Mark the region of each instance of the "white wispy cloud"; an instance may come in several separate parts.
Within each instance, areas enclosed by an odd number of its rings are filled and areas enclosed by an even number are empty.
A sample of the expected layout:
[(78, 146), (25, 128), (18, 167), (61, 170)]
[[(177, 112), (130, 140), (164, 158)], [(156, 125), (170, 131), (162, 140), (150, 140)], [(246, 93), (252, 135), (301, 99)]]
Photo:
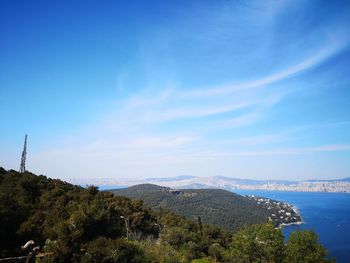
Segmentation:
[(198, 140), (198, 138), (194, 137), (179, 136), (177, 137), (145, 137), (133, 139), (128, 145), (132, 148), (148, 148), (152, 150), (152, 149), (161, 148), (172, 148), (189, 144), (193, 142)]
[(307, 147), (283, 148), (271, 149), (256, 151), (252, 151), (230, 152), (213, 152), (209, 154), (212, 157), (227, 157), (240, 156), (244, 157), (245, 156), (249, 157), (258, 156), (270, 156), (293, 155), (302, 155), (315, 153), (320, 152), (337, 152), (350, 151), (350, 144), (338, 144), (336, 145), (325, 145), (313, 147)]
[[(315, 153), (343, 152), (350, 151), (350, 144), (323, 144), (310, 147), (286, 147), (285, 143), (279, 148), (271, 148), (273, 144), (289, 141), (293, 132), (306, 133), (308, 128), (319, 128), (317, 125), (291, 128), (291, 133), (274, 131), (270, 134), (259, 134), (260, 130), (253, 124), (262, 124), (265, 119), (289, 94), (287, 82), (292, 78), (308, 72), (325, 62), (349, 43), (348, 38), (338, 38), (338, 33), (325, 37), (312, 36), (320, 40), (317, 45), (301, 39), (298, 48), (290, 47), (284, 49), (293, 51), (291, 56), (286, 55), (285, 61), (277, 65), (275, 70), (264, 68), (264, 63), (251, 66), (249, 63), (268, 50), (263, 48), (256, 52), (255, 47), (267, 45), (262, 38), (258, 45), (253, 44), (250, 49), (252, 54), (245, 54), (246, 48), (239, 46), (239, 41), (234, 41), (235, 34), (239, 33), (243, 40), (250, 35), (232, 30), (238, 21), (230, 8), (226, 13), (218, 12), (209, 19), (210, 31), (201, 21), (189, 30), (178, 30), (178, 35), (172, 35), (167, 37), (169, 30), (164, 30), (164, 35), (157, 36), (155, 42), (144, 48), (147, 52), (148, 59), (142, 60), (151, 76), (158, 76), (157, 71), (167, 63), (158, 65), (159, 56), (163, 58), (157, 45), (163, 45), (160, 49), (170, 56), (166, 61), (171, 63), (179, 53), (172, 51), (173, 43), (182, 42), (194, 46), (191, 51), (196, 54), (198, 48), (204, 52), (195, 58), (223, 56), (233, 60), (238, 57), (238, 62), (232, 64), (232, 74), (240, 70), (240, 61), (252, 74), (237, 83), (239, 73), (230, 79), (229, 63), (224, 59), (227, 83), (223, 85), (217, 81), (200, 88), (195, 88), (196, 80), (184, 87), (180, 84), (169, 87), (155, 81), (137, 89), (138, 93), (130, 92), (131, 96), (119, 99), (114, 110), (105, 113), (102, 121), (93, 124), (82, 132), (77, 132), (67, 144), (56, 143), (57, 150), (43, 151), (33, 157), (33, 161), (39, 166), (46, 162), (56, 169), (62, 169), (67, 173), (76, 174), (81, 166), (87, 174), (112, 173), (117, 176), (122, 173), (134, 176), (142, 175), (146, 170), (148, 177), (154, 170), (157, 175), (173, 172), (177, 173), (197, 170), (200, 165), (205, 170), (211, 170), (206, 160), (213, 160), (212, 167), (220, 167), (222, 159), (226, 158), (231, 160), (235, 157), (286, 156), (299, 155), (311, 155)], [(280, 1), (267, 7), (268, 11), (262, 14), (253, 22), (253, 27), (269, 18), (272, 24), (275, 15), (287, 6)], [(131, 72), (122, 72), (117, 78), (117, 88), (122, 92), (135, 74)], [(238, 127), (243, 128), (251, 124), (251, 136), (240, 136), (231, 131)], [(214, 71), (211, 61), (215, 63), (215, 59), (202, 60), (204, 65)], [(219, 52), (232, 44), (234, 46), (230, 52)], [(329, 125), (335, 126), (348, 125), (347, 121)], [(255, 19), (257, 11), (249, 12), (251, 19)], [(201, 78), (202, 71), (198, 71), (194, 78)], [(262, 60), (266, 59), (268, 66), (272, 64), (265, 55)], [(163, 82), (178, 83), (170, 78)], [(62, 165), (58, 168), (55, 160), (60, 160)], [(201, 67), (200, 63), (188, 63), (190, 68), (192, 64)], [(226, 138), (220, 138), (220, 134), (226, 132)], [(305, 51), (299, 47), (310, 47)], [(169, 169), (169, 165), (173, 165), (174, 170)], [(181, 52), (188, 49), (181, 47)], [(185, 61), (192, 59), (185, 56)], [(143, 75), (145, 82), (149, 79)], [(212, 10), (206, 13), (211, 16)], [(226, 150), (231, 147), (236, 150)]]
[(251, 81), (241, 83), (233, 84), (227, 84), (225, 85), (207, 89), (193, 90), (182, 95), (185, 97), (204, 97), (218, 95), (223, 95), (233, 93), (241, 90), (252, 89), (266, 86), (273, 83), (278, 82), (310, 69), (320, 64), (329, 58), (334, 55), (346, 45), (346, 43), (337, 41), (325, 45), (327, 46), (317, 52), (312, 56), (306, 58), (302, 61), (285, 69), (267, 76)]
[[(84, 166), (87, 173), (94, 174), (101, 170), (108, 172), (113, 163), (117, 162), (123, 173), (139, 174), (132, 166), (136, 163), (141, 167), (148, 167), (152, 164), (162, 163), (162, 167), (168, 165), (182, 165), (186, 167), (208, 160), (214, 160), (220, 158), (286, 155), (295, 155), (310, 154), (318, 152), (350, 151), (350, 145), (332, 145), (298, 148), (284, 148), (233, 152), (217, 151), (206, 151), (200, 150), (221, 140), (210, 138), (210, 143), (206, 145), (207, 141), (206, 132), (221, 129), (251, 125), (262, 119), (277, 104), (283, 100), (285, 93), (269, 89), (269, 84), (282, 80), (303, 72), (322, 62), (334, 53), (334, 49), (320, 51), (317, 55), (307, 59), (287, 69), (251, 82), (247, 82), (239, 85), (230, 85), (219, 88), (215, 87), (194, 92), (175, 89), (162, 89), (155, 95), (151, 95), (146, 92), (118, 102), (118, 109), (105, 118), (103, 122), (85, 132), (91, 144), (87, 145), (79, 140), (79, 136), (75, 139), (77, 143), (70, 147), (58, 146), (60, 150), (56, 151), (44, 151), (32, 158), (39, 168), (45, 160), (52, 169), (64, 173), (72, 173), (79, 172), (79, 167)], [(239, 138), (230, 142), (249, 146), (269, 144), (285, 138), (271, 135)], [(187, 127), (177, 123), (175, 131), (157, 131), (154, 127), (163, 123), (199, 117), (203, 119), (194, 127)], [(206, 118), (215, 115), (222, 115), (231, 112), (236, 112), (235, 117), (223, 116), (221, 120), (214, 121)], [(54, 162), (58, 159), (65, 164), (66, 168), (58, 167)], [(264, 90), (264, 96), (253, 91), (257, 88)], [(193, 143), (200, 144), (202, 148), (192, 148)]]
[(251, 112), (239, 115), (239, 116), (233, 118), (227, 119), (221, 121), (217, 121), (210, 124), (213, 128), (220, 129), (239, 127), (250, 125), (255, 123), (262, 118), (263, 114), (263, 110), (258, 109), (260, 110), (255, 110)]
[(165, 121), (177, 119), (182, 119), (202, 117), (208, 116), (225, 113), (234, 111), (259, 103), (256, 101), (244, 101), (240, 103), (234, 103), (226, 105), (207, 106), (191, 107), (182, 107), (180, 108), (176, 107), (172, 109), (165, 109), (164, 112), (151, 113), (149, 118), (154, 121)]
[(279, 133), (281, 134), (268, 134), (260, 135), (256, 136), (242, 137), (226, 142), (227, 143), (231, 143), (241, 145), (254, 145), (252, 146), (267, 144), (278, 143), (286, 141), (289, 139), (289, 136), (286, 134)]

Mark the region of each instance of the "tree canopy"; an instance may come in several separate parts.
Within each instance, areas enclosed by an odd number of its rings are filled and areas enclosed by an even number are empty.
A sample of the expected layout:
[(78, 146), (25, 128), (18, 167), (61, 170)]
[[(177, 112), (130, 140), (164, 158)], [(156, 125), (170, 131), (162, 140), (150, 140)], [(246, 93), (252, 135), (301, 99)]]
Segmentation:
[(158, 263), (205, 262), (329, 262), (325, 248), (319, 244), (316, 233), (302, 231), (291, 234), (289, 241), (285, 244), (281, 230), (276, 228), (271, 224), (250, 225), (233, 234), (220, 228), (202, 223), (201, 217), (191, 220), (164, 210), (155, 211), (144, 206), (142, 201), (132, 200), (106, 192), (100, 192), (96, 187), (92, 186), (85, 188), (67, 183), (63, 181), (35, 175), (28, 172), (20, 173), (12, 170), (8, 171), (0, 167), (0, 223), (2, 227), (0, 238), (0, 257), (23, 255), (20, 246), (30, 239), (41, 246), (41, 250), (49, 255), (45, 262), (153, 262)]

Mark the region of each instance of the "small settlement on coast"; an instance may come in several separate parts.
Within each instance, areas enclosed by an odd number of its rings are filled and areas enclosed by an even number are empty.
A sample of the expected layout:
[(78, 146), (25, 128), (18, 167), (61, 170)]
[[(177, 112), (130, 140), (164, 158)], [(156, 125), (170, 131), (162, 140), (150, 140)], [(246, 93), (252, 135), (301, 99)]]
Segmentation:
[(248, 198), (257, 202), (258, 205), (260, 205), (269, 210), (269, 215), (268, 219), (278, 226), (281, 227), (288, 225), (299, 225), (303, 223), (303, 221), (299, 212), (297, 208), (289, 203), (275, 200), (263, 197), (260, 197), (252, 195), (247, 195)]

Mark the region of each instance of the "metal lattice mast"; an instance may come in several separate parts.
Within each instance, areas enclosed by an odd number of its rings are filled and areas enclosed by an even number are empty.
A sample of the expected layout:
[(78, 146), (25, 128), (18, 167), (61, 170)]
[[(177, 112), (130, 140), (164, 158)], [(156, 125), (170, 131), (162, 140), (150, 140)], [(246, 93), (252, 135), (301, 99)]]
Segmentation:
[(19, 172), (22, 173), (26, 172), (25, 171), (26, 156), (27, 140), (27, 135), (26, 133), (25, 138), (24, 145), (21, 159), (21, 163)]

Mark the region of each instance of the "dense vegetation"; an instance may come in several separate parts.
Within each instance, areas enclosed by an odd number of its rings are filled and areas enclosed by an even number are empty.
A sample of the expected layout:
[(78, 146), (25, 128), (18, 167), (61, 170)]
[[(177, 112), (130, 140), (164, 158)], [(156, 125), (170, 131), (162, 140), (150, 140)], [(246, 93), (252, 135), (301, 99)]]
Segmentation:
[(292, 262), (330, 262), (326, 258), (326, 250), (318, 243), (316, 235), (312, 232), (294, 232), (286, 245), (280, 230), (275, 228), (271, 224), (255, 225), (244, 228), (232, 236), (223, 230), (201, 223), (200, 217), (193, 222), (182, 217), (165, 211), (155, 211), (145, 208), (141, 202), (99, 191), (96, 187), (91, 186), (86, 189), (58, 180), (32, 174), (27, 172), (22, 174), (0, 168), (0, 222), (1, 226), (0, 245), (0, 257), (15, 256), (23, 253), (20, 248), (27, 240), (32, 239), (42, 246), (42, 250), (49, 255), (46, 262), (167, 262)]
[[(261, 205), (255, 200), (221, 189), (193, 189), (173, 190), (169, 188), (150, 184), (140, 184), (123, 189), (109, 190), (116, 195), (142, 200), (146, 206), (156, 210), (161, 209), (165, 209), (184, 216), (190, 219), (196, 220), (200, 216), (203, 222), (221, 227), (231, 232), (235, 232), (246, 225), (263, 223), (267, 223), (272, 214), (278, 214), (279, 207), (271, 205), (270, 209)], [(279, 223), (278, 218), (273, 223), (276, 227)]]

